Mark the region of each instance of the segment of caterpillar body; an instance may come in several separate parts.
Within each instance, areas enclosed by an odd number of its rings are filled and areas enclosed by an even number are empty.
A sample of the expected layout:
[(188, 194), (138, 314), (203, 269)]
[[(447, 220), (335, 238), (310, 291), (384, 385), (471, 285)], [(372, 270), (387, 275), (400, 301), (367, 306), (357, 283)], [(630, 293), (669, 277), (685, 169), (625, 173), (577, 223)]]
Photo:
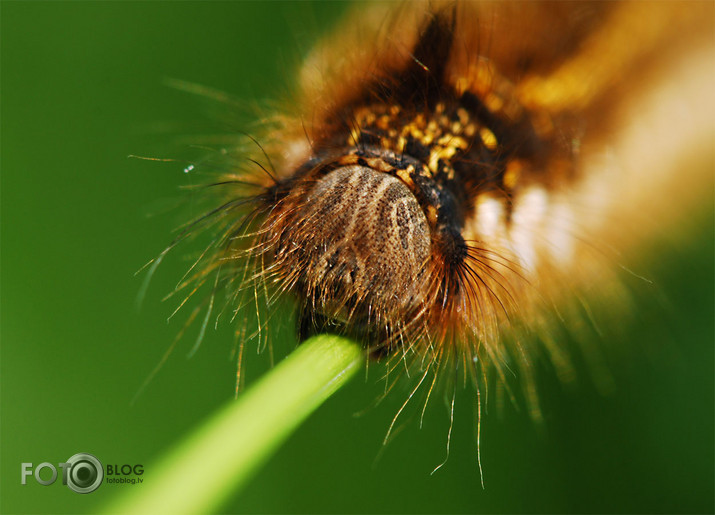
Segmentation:
[[(226, 198), (188, 228), (186, 234), (211, 224), (216, 238), (198, 260), (183, 286), (212, 287), (205, 321), (212, 312), (215, 292), (224, 291), (233, 310), (253, 302), (259, 313), (287, 295), (298, 303), (301, 337), (324, 331), (344, 332), (363, 342), (370, 353), (419, 370), (419, 385), (432, 373), (459, 368), (473, 381), (494, 371), (503, 381), (509, 367), (522, 377), (536, 416), (530, 363), (544, 352), (560, 370), (568, 370), (570, 360), (550, 330), (554, 320), (568, 319), (571, 304), (584, 313), (583, 291), (627, 304), (613, 272), (621, 263), (616, 254), (665, 228), (672, 209), (684, 208), (698, 193), (694, 188), (676, 189), (685, 179), (711, 181), (712, 168), (679, 169), (691, 153), (710, 152), (714, 129), (712, 3), (484, 3), (376, 4), (351, 16), (309, 56), (302, 71), (299, 90), (292, 104), (265, 123), (265, 132), (251, 138), (262, 151), (242, 154), (244, 162), (259, 165), (261, 173), (232, 169), (213, 182)], [(668, 194), (669, 210), (661, 212), (650, 204)]]

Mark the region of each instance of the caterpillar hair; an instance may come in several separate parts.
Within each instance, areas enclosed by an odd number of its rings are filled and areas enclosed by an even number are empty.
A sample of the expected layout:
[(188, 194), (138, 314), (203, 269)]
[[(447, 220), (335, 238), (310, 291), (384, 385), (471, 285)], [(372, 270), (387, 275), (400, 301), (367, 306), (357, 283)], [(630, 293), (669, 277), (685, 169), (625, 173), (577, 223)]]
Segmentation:
[[(323, 332), (346, 334), (362, 343), (371, 360), (386, 360), (389, 369), (417, 370), (414, 389), (424, 388), (426, 398), (441, 381), (457, 383), (456, 374), (479, 389), (494, 381), (510, 390), (507, 375), (515, 374), (536, 419), (540, 413), (534, 385), (533, 363), (546, 357), (562, 377), (573, 374), (573, 354), (559, 342), (565, 326), (575, 332), (596, 302), (614, 312), (635, 310), (618, 273), (629, 268), (628, 255), (684, 223), (712, 190), (712, 146), (715, 124), (713, 2), (477, 2), (372, 3), (355, 9), (306, 56), (293, 95), (263, 119), (239, 147), (224, 149), (229, 165), (202, 189), (209, 207), (154, 262), (154, 267), (180, 240), (207, 233), (210, 240), (176, 291), (207, 291), (191, 319), (203, 309), (201, 336), (212, 315), (255, 312), (258, 319), (254, 328), (236, 324), (241, 345), (253, 335), (266, 345), (278, 305), (288, 301), (297, 314), (299, 339)], [(598, 363), (598, 344), (583, 346), (585, 359)]]

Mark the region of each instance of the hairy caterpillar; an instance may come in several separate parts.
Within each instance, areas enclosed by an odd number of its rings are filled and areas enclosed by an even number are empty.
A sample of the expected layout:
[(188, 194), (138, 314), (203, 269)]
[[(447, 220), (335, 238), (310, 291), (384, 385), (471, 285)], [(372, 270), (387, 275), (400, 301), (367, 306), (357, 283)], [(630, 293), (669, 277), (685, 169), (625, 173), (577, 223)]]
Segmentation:
[[(584, 316), (583, 292), (627, 307), (627, 296), (612, 273), (621, 264), (617, 254), (668, 226), (670, 211), (658, 213), (648, 203), (667, 194), (671, 209), (683, 208), (700, 193), (693, 188), (680, 193), (682, 148), (706, 152), (713, 135), (712, 72), (712, 4), (573, 3), (378, 5), (348, 18), (335, 36), (320, 44), (306, 61), (294, 103), (268, 119), (245, 148), (227, 150), (240, 165), (214, 180), (208, 213), (188, 226), (180, 240), (209, 228), (213, 238), (180, 286), (192, 293), (207, 288), (204, 323), (222, 309), (235, 312), (247, 304), (263, 315), (255, 330), (265, 337), (277, 299), (292, 298), (299, 304), (301, 336), (322, 331), (344, 332), (362, 340), (372, 355), (418, 370), (417, 385), (426, 388), (458, 365), (465, 377), (475, 381), (493, 372), (504, 385), (508, 369), (516, 369), (538, 416), (531, 376), (531, 362), (544, 354), (562, 371), (571, 366), (552, 329), (554, 322)], [(682, 62), (677, 51), (685, 46), (703, 49)], [(693, 173), (712, 172), (700, 166)]]

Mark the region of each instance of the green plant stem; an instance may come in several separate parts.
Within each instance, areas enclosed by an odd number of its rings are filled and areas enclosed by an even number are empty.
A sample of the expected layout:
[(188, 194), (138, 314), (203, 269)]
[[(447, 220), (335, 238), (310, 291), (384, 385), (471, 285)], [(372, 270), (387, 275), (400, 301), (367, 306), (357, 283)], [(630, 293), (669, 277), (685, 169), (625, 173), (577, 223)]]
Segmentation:
[(347, 339), (332, 335), (318, 335), (305, 342), (257, 383), (225, 406), (203, 425), (190, 434), (156, 466), (147, 469), (143, 483), (135, 486), (105, 511), (113, 513), (203, 513), (215, 510), (226, 497), (240, 489), (258, 468), (280, 445), (305, 418), (352, 377), (360, 367), (363, 356), (360, 346)]

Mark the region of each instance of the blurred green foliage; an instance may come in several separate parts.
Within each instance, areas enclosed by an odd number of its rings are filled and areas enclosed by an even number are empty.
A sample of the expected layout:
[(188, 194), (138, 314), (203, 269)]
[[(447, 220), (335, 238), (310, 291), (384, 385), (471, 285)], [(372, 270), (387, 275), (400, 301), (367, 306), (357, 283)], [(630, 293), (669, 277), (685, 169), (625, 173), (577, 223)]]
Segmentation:
[[(212, 2), (5, 2), (1, 3), (1, 234), (2, 238), (0, 510), (4, 513), (87, 513), (132, 486), (106, 484), (90, 495), (79, 495), (62, 486), (20, 485), (20, 463), (61, 462), (77, 452), (91, 452), (106, 464), (144, 463), (146, 483), (159, 456), (233, 395), (235, 372), (229, 324), (210, 332), (194, 358), (184, 360), (192, 341), (184, 341), (133, 406), (131, 399), (181, 327), (181, 319), (163, 322), (177, 304), (159, 302), (188, 267), (177, 255), (159, 269), (141, 311), (133, 303), (142, 281), (133, 274), (172, 239), (168, 232), (191, 215), (191, 207), (146, 218), (182, 196), (177, 187), (198, 181), (178, 163), (127, 159), (130, 154), (160, 157), (179, 155), (174, 137), (208, 133), (201, 100), (164, 85), (167, 78), (191, 81), (231, 93), (251, 107), (259, 99), (284, 96), (300, 60), (314, 38), (346, 8), (343, 4)], [(482, 456), (486, 488), (481, 490), (476, 460), (473, 395), (467, 391), (458, 394), (450, 461), (432, 477), (429, 473), (443, 458), (449, 421), (446, 403), (431, 402), (421, 431), (415, 416), (386, 449), (380, 445), (391, 419), (408, 393), (407, 386), (356, 418), (383, 390), (377, 367), (342, 390), (304, 424), (241, 494), (224, 507), (232, 512), (712, 512), (714, 491), (713, 206), (709, 203), (677, 246), (665, 242), (648, 248), (639, 273), (653, 279), (654, 285), (635, 288), (639, 312), (620, 329), (617, 356), (610, 364), (617, 385), (614, 395), (601, 396), (586, 378), (573, 389), (563, 388), (548, 370), (539, 375), (546, 425), (536, 429), (527, 416), (507, 405), (500, 415), (492, 408), (482, 423)], [(248, 382), (268, 368), (268, 358), (248, 353)], [(287, 322), (277, 353), (279, 358), (291, 344), (292, 330)]]

